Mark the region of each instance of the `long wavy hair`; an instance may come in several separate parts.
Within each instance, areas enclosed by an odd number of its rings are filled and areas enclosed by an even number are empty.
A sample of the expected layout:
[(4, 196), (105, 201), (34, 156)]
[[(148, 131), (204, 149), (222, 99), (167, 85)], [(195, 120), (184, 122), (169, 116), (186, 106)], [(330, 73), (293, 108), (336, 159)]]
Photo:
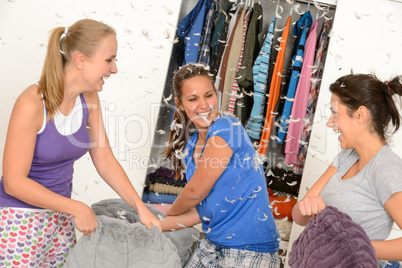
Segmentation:
[(210, 82), (216, 94), (213, 77), (208, 68), (201, 64), (190, 63), (180, 68), (175, 74), (173, 78), (173, 89), (178, 102), (173, 117), (172, 123), (170, 127), (170, 133), (168, 145), (164, 152), (165, 158), (171, 161), (174, 167), (176, 174), (176, 180), (180, 177), (185, 166), (182, 160), (186, 152), (182, 152), (192, 132), (193, 125), (186, 113), (181, 111), (177, 106), (182, 104), (182, 86), (185, 81), (196, 76), (201, 76), (207, 78)]

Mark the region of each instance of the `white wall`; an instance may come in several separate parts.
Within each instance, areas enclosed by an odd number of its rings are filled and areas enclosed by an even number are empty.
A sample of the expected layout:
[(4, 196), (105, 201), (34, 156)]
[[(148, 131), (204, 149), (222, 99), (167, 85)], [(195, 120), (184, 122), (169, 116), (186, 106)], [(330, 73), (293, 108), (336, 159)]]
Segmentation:
[[(389, 79), (397, 74), (402, 75), (402, 2), (386, 0), (356, 0), (352, 1), (344, 0), (338, 0), (325, 67), (311, 138), (304, 172), (300, 189), (299, 200), (303, 197), (309, 189), (326, 169), (340, 150), (337, 135), (325, 125), (329, 117), (329, 108), (330, 98), (329, 85), (342, 75), (349, 74), (352, 68), (354, 73), (375, 73), (380, 79)], [(402, 158), (402, 131), (399, 131), (393, 138), (392, 148)], [(293, 223), (290, 244), (297, 238), (303, 229)], [(402, 235), (401, 233), (395, 230), (392, 234), (393, 237)]]
[[(142, 193), (147, 162), (154, 133), (154, 128), (165, 80), (180, 7), (180, 0), (85, 1), (73, 0), (68, 1), (42, 0), (0, 0), (0, 150), (2, 158), (9, 116), (16, 98), (27, 86), (39, 79), (46, 48), (49, 29), (58, 26), (67, 26), (79, 19), (90, 18), (103, 21), (116, 28), (119, 45), (118, 58), (119, 73), (108, 79), (100, 96), (104, 106), (104, 120), (113, 151), (127, 173), (138, 192)], [(319, 98), (312, 136), (299, 197), (303, 197), (307, 190), (323, 172), (339, 150), (338, 138), (325, 127), (330, 96), (328, 86), (340, 76), (348, 73), (352, 67), (355, 72), (374, 72), (381, 77), (388, 78), (394, 74), (402, 74), (402, 66), (399, 61), (402, 57), (402, 5), (401, 1), (379, 0), (338, 0), (336, 15)], [(76, 163), (73, 198), (91, 204), (102, 199), (116, 197), (110, 188), (99, 178), (87, 154)], [(393, 149), (402, 156), (401, 130), (396, 137)], [(294, 224), (291, 237), (291, 242), (296, 238), (302, 229)]]
[[(73, 0), (68, 1), (42, 0), (0, 0), (0, 150), (2, 159), (9, 117), (14, 103), (19, 94), (29, 85), (39, 80), (43, 62), (45, 56), (49, 31), (56, 26), (69, 26), (79, 19), (88, 18), (102, 21), (116, 28), (119, 46), (117, 56), (119, 72), (107, 80), (100, 97), (104, 110), (104, 119), (107, 131), (114, 154), (120, 162), (140, 195), (142, 194), (148, 160), (155, 130), (154, 128), (163, 91), (180, 9), (181, 0), (146, 0), (119, 1)], [(88, 154), (75, 163), (73, 198), (89, 205), (100, 200), (118, 197), (96, 173)]]

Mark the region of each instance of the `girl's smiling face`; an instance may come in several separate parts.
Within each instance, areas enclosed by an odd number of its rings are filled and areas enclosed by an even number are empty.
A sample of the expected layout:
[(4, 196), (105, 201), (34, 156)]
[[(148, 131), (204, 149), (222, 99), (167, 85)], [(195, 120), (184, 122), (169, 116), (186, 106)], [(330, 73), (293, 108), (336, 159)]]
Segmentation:
[(181, 87), (181, 101), (176, 98), (175, 100), (177, 104), (181, 111), (185, 112), (188, 118), (194, 123), (195, 127), (199, 130), (204, 129), (208, 129), (212, 122), (218, 115), (218, 110), (217, 106), (218, 102), (216, 93), (210, 80), (203, 76), (196, 76), (191, 78), (184, 81)]
[(331, 115), (327, 123), (327, 127), (332, 128), (335, 133), (340, 134), (338, 138), (341, 148), (345, 149), (346, 148), (354, 148), (355, 140), (359, 135), (355, 132), (358, 128), (356, 122), (357, 121), (355, 117), (349, 115), (348, 109), (345, 105), (341, 103), (339, 98), (337, 95), (333, 94), (331, 98), (331, 103), (330, 107)]
[(116, 74), (118, 70), (116, 65), (117, 43), (116, 37), (113, 35), (107, 35), (101, 42), (99, 47), (93, 56), (89, 57), (86, 57), (86, 67), (83, 75), (84, 79), (88, 85), (88, 88), (94, 89), (96, 91), (101, 91), (105, 81), (111, 74)]

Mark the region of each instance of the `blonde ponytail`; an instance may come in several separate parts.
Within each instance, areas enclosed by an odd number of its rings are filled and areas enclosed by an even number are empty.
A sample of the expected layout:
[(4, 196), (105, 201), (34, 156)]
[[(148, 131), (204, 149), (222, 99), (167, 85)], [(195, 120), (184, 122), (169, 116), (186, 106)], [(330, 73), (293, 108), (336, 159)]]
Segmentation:
[(63, 81), (65, 65), (72, 60), (71, 56), (73, 51), (78, 51), (89, 57), (93, 56), (99, 46), (102, 39), (108, 35), (112, 35), (116, 36), (115, 30), (111, 27), (101, 22), (89, 19), (84, 19), (76, 22), (71, 26), (67, 28), (61, 27), (57, 27), (50, 31), (50, 35), (45, 59), (38, 87), (43, 96), (48, 113), (48, 119), (52, 119), (63, 100), (64, 92), (64, 83)]

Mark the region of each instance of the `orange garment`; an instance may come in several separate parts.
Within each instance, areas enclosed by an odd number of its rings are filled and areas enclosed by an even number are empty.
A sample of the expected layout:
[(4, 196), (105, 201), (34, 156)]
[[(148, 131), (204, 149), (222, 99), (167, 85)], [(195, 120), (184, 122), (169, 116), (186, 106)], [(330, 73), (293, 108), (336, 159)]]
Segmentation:
[(280, 43), (280, 48), (278, 52), (277, 57), (272, 75), (271, 83), (269, 93), (269, 97), (267, 103), (267, 108), (264, 125), (260, 141), (260, 144), (258, 152), (261, 154), (265, 155), (268, 144), (269, 138), (273, 124), (274, 115), (274, 111), (278, 101), (280, 94), (281, 85), (284, 66), (285, 55), (286, 51), (286, 46), (289, 33), (290, 25), (292, 17), (290, 15), (287, 20), (286, 25), (281, 38)]
[(271, 210), (274, 217), (275, 218), (280, 218), (282, 219), (287, 217), (288, 221), (293, 221), (292, 215), (292, 211), (294, 206), (297, 202), (298, 201), (294, 198), (287, 196), (276, 196), (273, 191), (272, 189), (268, 188), (268, 192)]

